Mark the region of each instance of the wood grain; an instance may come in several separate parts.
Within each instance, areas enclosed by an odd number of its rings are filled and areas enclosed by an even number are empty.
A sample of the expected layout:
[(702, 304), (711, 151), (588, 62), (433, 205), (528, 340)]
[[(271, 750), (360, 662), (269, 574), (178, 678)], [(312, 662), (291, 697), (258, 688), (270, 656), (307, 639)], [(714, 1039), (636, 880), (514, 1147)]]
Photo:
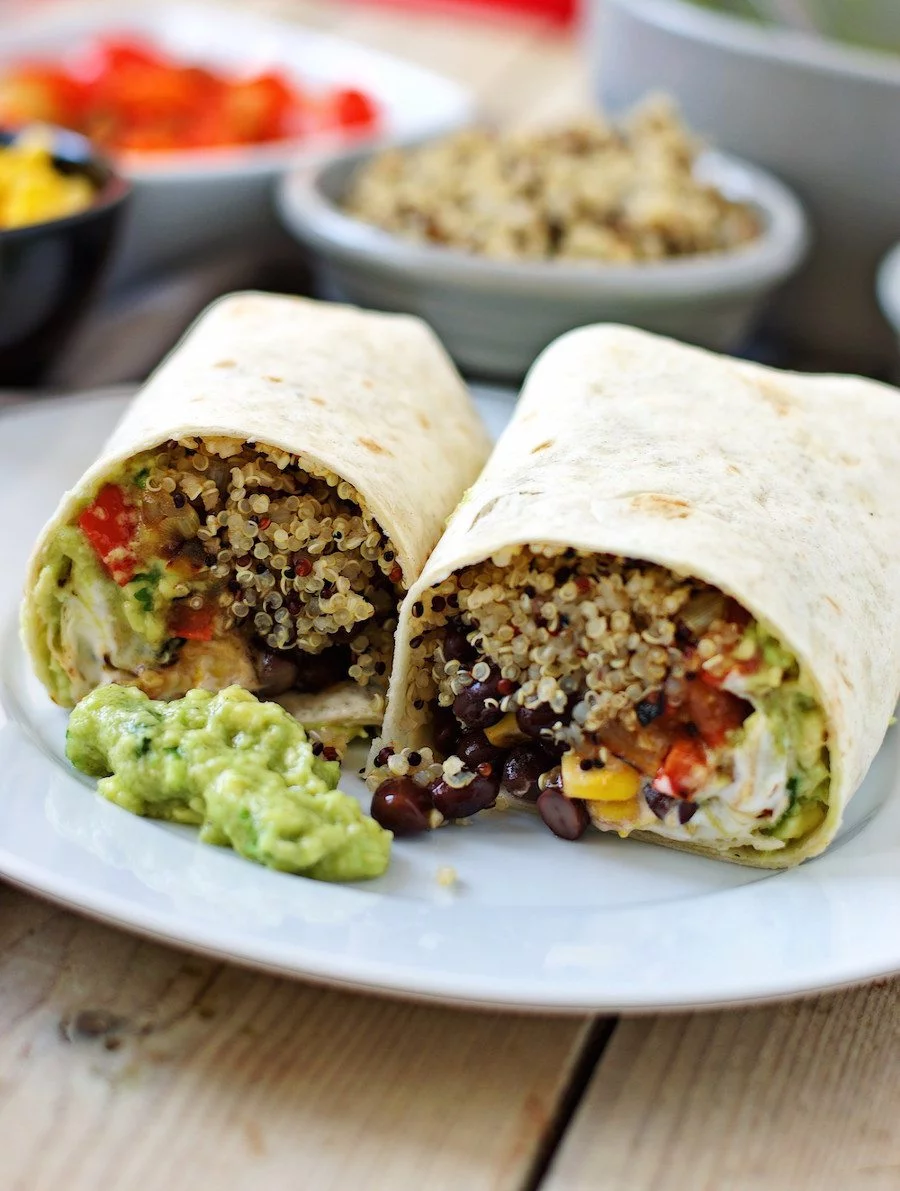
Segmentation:
[(201, 960), (95, 924), (8, 889), (1, 889), (0, 908), (0, 1186), (5, 1191), (193, 1191), (206, 1186), (221, 1191), (279, 1188), (503, 1191), (522, 1186), (553, 1120), (588, 1027), (582, 1019), (542, 1019), (442, 1010), (312, 988)]
[[(490, 113), (501, 80), (508, 79), (518, 59), (540, 40), (545, 31), (542, 25), (506, 20), (481, 19), (461, 13), (448, 14), (414, 11), (401, 7), (362, 4), (339, 6), (341, 13), (336, 29), (340, 34), (373, 48), (397, 55), (454, 79), (472, 91), (479, 103)], [(526, 79), (517, 78), (519, 91), (528, 84)]]
[(541, 1191), (768, 1191), (896, 1191), (900, 1183), (900, 984), (896, 981), (801, 1003), (738, 1012), (627, 1020), (618, 1024)]

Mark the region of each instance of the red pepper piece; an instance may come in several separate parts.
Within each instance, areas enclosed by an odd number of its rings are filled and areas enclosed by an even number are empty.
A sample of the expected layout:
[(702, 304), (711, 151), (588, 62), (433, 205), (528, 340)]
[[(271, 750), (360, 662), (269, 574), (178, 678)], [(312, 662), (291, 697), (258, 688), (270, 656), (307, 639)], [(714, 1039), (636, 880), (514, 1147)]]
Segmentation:
[(703, 741), (712, 748), (724, 743), (729, 733), (741, 726), (752, 710), (752, 706), (745, 700), (729, 692), (706, 682), (693, 681), (687, 684), (687, 706), (690, 719), (696, 727)]
[(681, 797), (689, 795), (702, 787), (707, 777), (707, 767), (705, 750), (701, 741), (695, 737), (686, 735), (676, 740), (668, 752), (654, 782), (655, 787), (665, 793)]
[(137, 525), (137, 517), (134, 509), (126, 502), (123, 490), (116, 485), (108, 484), (101, 489), (93, 503), (81, 513), (77, 523), (95, 552), (116, 582), (122, 587), (131, 580), (137, 568), (137, 560), (133, 551), (133, 542)]
[(180, 604), (175, 604), (171, 610), (168, 626), (171, 636), (192, 640), (207, 641), (213, 638), (214, 614), (212, 607), (204, 606), (198, 609), (191, 608), (187, 602)]

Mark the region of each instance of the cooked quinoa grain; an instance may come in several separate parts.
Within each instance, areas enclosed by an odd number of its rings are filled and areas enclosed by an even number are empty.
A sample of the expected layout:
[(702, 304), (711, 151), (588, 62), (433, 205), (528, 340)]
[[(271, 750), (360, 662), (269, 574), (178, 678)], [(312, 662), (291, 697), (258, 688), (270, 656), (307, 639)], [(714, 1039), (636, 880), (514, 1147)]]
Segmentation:
[[(171, 594), (187, 597), (191, 608), (215, 606), (214, 637), (237, 633), (253, 647), (258, 673), (262, 654), (270, 670), (282, 655), (300, 666), (299, 683), (313, 688), (339, 675), (383, 691), (390, 665), (399, 595), (396, 556), (393, 547), (373, 517), (365, 510), (356, 489), (333, 472), (315, 472), (293, 455), (273, 448), (247, 446), (234, 439), (211, 438), (170, 441), (165, 449), (137, 461), (141, 517), (148, 526), (161, 528), (169, 558), (167, 568), (184, 575), (184, 583)], [(312, 660), (327, 653), (330, 665), (324, 669)]]
[[(676, 640), (676, 615), (706, 587), (698, 581), (680, 578), (658, 566), (552, 547), (532, 546), (507, 559), (499, 557), (457, 573), (433, 590), (420, 622), (420, 646), (414, 651), (413, 676), (416, 698), (448, 708), (471, 684), (487, 681), (493, 666), (501, 675), (496, 701), (500, 711), (548, 706), (560, 716), (570, 708), (572, 722), (559, 733), (572, 743), (624, 715), (635, 715), (634, 709), (653, 691), (658, 691), (673, 667), (681, 666), (684, 654)], [(447, 623), (446, 612), (433, 613), (434, 599), (446, 601), (451, 594), (457, 596), (459, 627), (472, 651), (471, 669), (457, 659), (447, 659), (439, 627)]]
[(667, 99), (655, 97), (639, 105), (618, 125), (599, 118), (548, 130), (504, 134), (485, 129), (468, 129), (412, 149), (392, 149), (380, 154), (355, 174), (344, 206), (349, 214), (405, 238), (498, 259), (547, 260), (629, 263), (735, 250), (760, 235), (759, 221), (750, 207), (733, 201), (698, 177), (696, 167), (700, 146)]

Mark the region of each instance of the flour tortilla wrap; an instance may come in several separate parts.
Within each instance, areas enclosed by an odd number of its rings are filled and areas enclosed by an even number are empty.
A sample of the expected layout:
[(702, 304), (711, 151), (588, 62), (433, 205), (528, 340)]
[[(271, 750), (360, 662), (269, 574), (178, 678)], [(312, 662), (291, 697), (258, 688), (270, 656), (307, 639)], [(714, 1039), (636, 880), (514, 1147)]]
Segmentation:
[[(23, 609), (23, 634), (38, 675), (56, 701), (69, 707), (88, 690), (106, 681), (132, 682), (156, 697), (174, 697), (191, 685), (216, 689), (233, 683), (300, 701), (308, 721), (320, 706), (326, 720), (381, 721), (398, 598), (418, 575), (449, 514), (486, 459), (489, 443), (465, 387), (438, 341), (421, 320), (282, 296), (247, 293), (227, 296), (205, 312), (137, 395), (96, 462), (62, 501), (38, 540), (28, 572)], [(111, 523), (108, 513), (140, 544), (119, 549), (102, 537)], [(232, 525), (216, 525), (218, 536), (201, 542), (206, 519), (219, 514)], [(78, 519), (98, 507), (90, 543)], [(122, 488), (129, 509), (122, 515), (109, 486)], [(275, 615), (293, 602), (283, 633)], [(134, 507), (140, 508), (140, 531), (134, 531)], [(197, 489), (212, 482), (209, 502)], [(302, 604), (304, 632), (294, 614)], [(210, 575), (217, 560), (225, 574)]]
[[(803, 830), (741, 842), (697, 826), (697, 839), (677, 819), (682, 803), (665, 803), (670, 829), (644, 808), (633, 821), (606, 821), (592, 800), (586, 803), (596, 826), (758, 867), (786, 867), (821, 852), (836, 835), (845, 809), (880, 746), (900, 691), (900, 407), (895, 389), (857, 378), (791, 374), (719, 356), (632, 329), (595, 325), (571, 332), (552, 344), (532, 367), (516, 412), (481, 477), (459, 506), (402, 611), (382, 743), (406, 750), (435, 745), (434, 684), (422, 676), (421, 649), (447, 629), (429, 608), (435, 589), (454, 590), (448, 577), (493, 557), (503, 574), (521, 547), (542, 543), (652, 564), (704, 583), (731, 597), (758, 622), (753, 629), (778, 658), (778, 642), (794, 659), (806, 692), (801, 706), (819, 705), (810, 722), (821, 723), (829, 774)], [(785, 792), (790, 763), (781, 778), (780, 813), (797, 788)], [(707, 693), (705, 681), (689, 689)]]

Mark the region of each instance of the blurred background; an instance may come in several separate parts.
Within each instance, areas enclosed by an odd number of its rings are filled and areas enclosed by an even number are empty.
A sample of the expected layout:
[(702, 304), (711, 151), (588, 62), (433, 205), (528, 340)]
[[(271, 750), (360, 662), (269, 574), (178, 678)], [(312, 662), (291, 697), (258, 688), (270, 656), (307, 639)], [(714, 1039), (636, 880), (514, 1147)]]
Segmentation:
[[(572, 326), (600, 320), (626, 322), (789, 368), (855, 371), (887, 379), (896, 376), (900, 265), (891, 251), (900, 234), (900, 6), (884, 0), (477, 0), (259, 0), (224, 4), (0, 0), (0, 390), (40, 393), (138, 381), (157, 363), (203, 306), (222, 292), (249, 287), (302, 293), (419, 313), (432, 323), (468, 376), (514, 386), (545, 342)], [(458, 129), (491, 129), (466, 141)]]

